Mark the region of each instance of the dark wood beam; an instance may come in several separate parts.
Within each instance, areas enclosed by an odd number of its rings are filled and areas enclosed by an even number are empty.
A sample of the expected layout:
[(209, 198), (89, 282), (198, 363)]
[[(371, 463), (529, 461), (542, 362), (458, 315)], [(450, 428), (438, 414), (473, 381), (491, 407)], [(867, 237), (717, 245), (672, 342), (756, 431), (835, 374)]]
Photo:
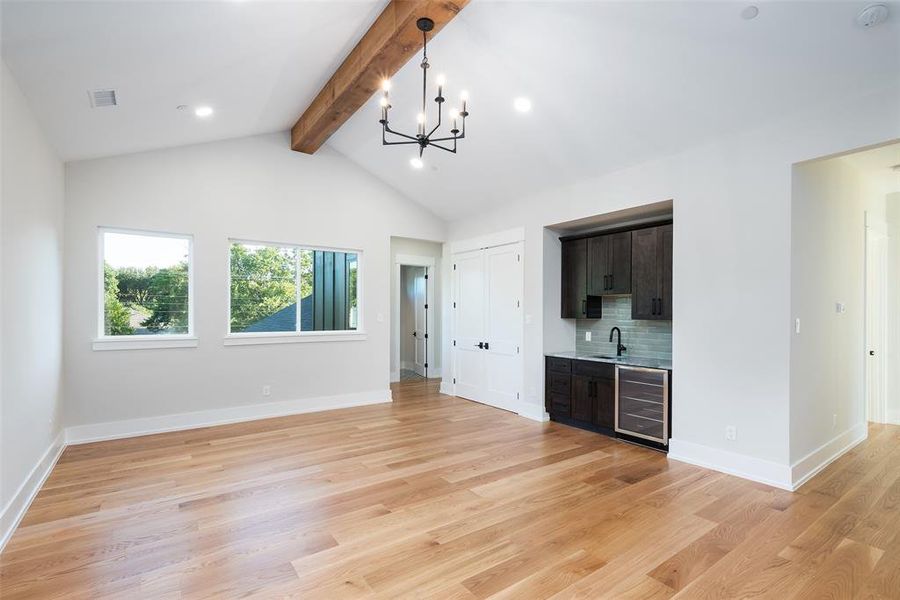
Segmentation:
[[(458, 14), (470, 0), (391, 0), (293, 127), (291, 134), (292, 150), (312, 154), (378, 90), (383, 79), (391, 77), (421, 49), (422, 35), (415, 25), (419, 17), (430, 17), (436, 25), (429, 35), (429, 39)], [(373, 123), (378, 122), (375, 114)]]

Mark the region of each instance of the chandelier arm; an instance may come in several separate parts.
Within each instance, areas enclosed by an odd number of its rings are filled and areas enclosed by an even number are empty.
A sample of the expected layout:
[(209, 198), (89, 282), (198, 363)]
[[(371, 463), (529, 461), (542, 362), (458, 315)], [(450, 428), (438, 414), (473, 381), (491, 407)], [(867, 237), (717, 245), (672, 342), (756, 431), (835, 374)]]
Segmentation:
[(462, 136), (458, 135), (456, 136), (450, 136), (438, 138), (430, 139), (429, 140), (430, 143), (448, 141), (462, 139)]
[(401, 133), (393, 130), (385, 123), (384, 130), (385, 132), (405, 138), (411, 140), (416, 143), (418, 143), (418, 138), (416, 137)]
[(420, 142), (416, 141), (391, 141), (383, 140), (383, 145), (408, 145), (417, 144)]
[(438, 144), (432, 143), (429, 144), (430, 147), (434, 147), (451, 153), (456, 153), (456, 148), (447, 148)]

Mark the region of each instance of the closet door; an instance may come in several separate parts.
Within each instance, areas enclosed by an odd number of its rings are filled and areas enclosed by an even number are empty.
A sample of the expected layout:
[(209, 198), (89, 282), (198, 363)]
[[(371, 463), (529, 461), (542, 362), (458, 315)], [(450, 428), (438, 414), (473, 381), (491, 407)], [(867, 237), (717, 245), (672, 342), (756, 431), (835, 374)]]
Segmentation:
[(517, 396), (521, 383), (521, 342), (523, 317), (521, 308), (522, 282), (521, 244), (512, 244), (485, 249), (485, 330), (484, 369), (486, 385), (482, 401), (497, 407), (515, 411), (519, 400)]
[(485, 258), (483, 249), (454, 255), (455, 323), (454, 371), (456, 395), (473, 400), (484, 402), (485, 377), (484, 352), (483, 348), (485, 339)]
[(514, 411), (518, 409), (522, 374), (521, 350), (523, 330), (523, 316), (521, 302), (523, 281), (522, 258), (522, 243), (515, 243), (454, 255), (454, 314), (455, 322), (454, 371), (456, 395), (504, 409)]

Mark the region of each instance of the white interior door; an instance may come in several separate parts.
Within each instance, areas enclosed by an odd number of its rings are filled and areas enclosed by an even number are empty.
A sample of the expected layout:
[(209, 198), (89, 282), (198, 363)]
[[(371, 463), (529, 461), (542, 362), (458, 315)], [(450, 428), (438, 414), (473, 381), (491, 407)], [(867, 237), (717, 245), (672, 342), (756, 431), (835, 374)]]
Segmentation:
[(521, 347), (522, 325), (521, 299), (522, 293), (521, 243), (485, 249), (485, 341), (488, 346), (484, 352), (485, 392), (484, 402), (508, 410), (516, 410), (521, 382)]
[(427, 323), (427, 290), (426, 267), (415, 268), (414, 287), (415, 338), (415, 372), (423, 377), (427, 377), (427, 342), (428, 338)]
[(521, 243), (517, 243), (454, 255), (455, 324), (454, 371), (456, 382), (456, 395), (508, 410), (517, 410), (522, 376), (521, 366), (522, 312), (521, 303), (523, 280)]
[(885, 365), (886, 361), (887, 299), (887, 236), (882, 232), (872, 228), (867, 228), (866, 245), (866, 399), (869, 420), (875, 422), (885, 422), (886, 378), (887, 374)]
[(484, 254), (481, 250), (454, 255), (454, 284), (455, 296), (454, 303), (455, 326), (454, 367), (455, 389), (456, 395), (481, 402), (485, 401), (484, 396), (484, 371), (483, 348), (485, 328)]

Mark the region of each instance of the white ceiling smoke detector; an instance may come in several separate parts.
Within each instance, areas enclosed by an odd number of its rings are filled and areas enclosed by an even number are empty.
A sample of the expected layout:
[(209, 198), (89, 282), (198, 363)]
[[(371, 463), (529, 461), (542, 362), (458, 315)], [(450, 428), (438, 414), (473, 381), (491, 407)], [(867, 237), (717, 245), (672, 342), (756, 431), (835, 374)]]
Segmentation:
[(887, 20), (889, 12), (888, 7), (884, 4), (872, 4), (863, 9), (857, 16), (857, 24), (865, 28), (870, 28), (880, 24)]
[(118, 103), (117, 98), (117, 93), (115, 89), (99, 89), (95, 90), (91, 90), (88, 92), (92, 108), (116, 107)]

